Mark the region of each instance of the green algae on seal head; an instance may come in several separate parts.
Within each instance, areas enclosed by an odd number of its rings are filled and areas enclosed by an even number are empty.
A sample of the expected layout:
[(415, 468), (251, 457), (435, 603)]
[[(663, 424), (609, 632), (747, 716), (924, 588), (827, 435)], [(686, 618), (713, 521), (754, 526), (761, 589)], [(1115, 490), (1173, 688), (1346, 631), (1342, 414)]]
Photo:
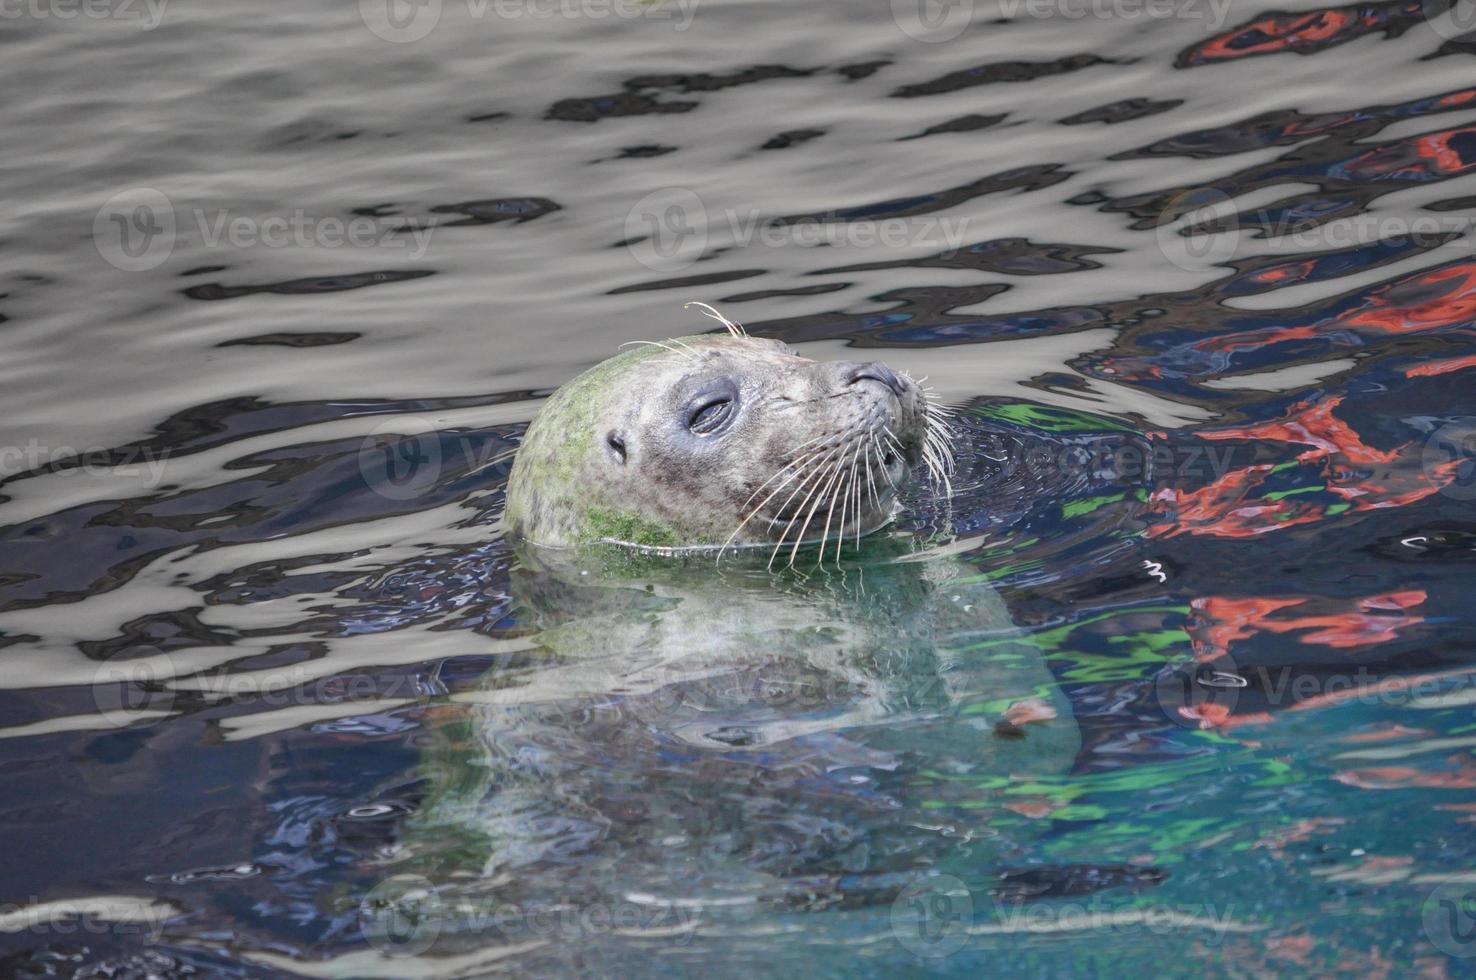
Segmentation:
[(775, 557), (792, 563), (801, 545), (819, 544), (821, 557), (889, 523), (897, 507), (896, 495), (919, 463), (945, 482), (951, 462), (946, 414), (917, 383), (877, 362), (816, 362), (778, 341), (752, 337), (709, 307), (696, 303), (729, 329), (724, 333), (642, 343), (605, 361), (556, 390), (530, 424), (509, 476), (505, 521), (511, 535), (535, 546), (570, 549), (602, 544), (665, 552), (768, 546)]

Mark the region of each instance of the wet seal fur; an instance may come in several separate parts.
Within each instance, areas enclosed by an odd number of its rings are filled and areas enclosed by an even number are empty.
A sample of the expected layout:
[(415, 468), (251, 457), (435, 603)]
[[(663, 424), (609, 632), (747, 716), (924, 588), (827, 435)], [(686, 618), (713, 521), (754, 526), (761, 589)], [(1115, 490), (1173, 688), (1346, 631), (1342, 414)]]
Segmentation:
[(604, 544), (662, 552), (772, 545), (771, 563), (786, 550), (791, 564), (801, 544), (819, 544), (821, 557), (888, 524), (896, 508), (896, 494), (919, 461), (945, 480), (950, 462), (945, 413), (915, 381), (878, 363), (814, 362), (779, 341), (748, 336), (713, 310), (729, 333), (676, 338), (664, 343), (645, 342), (602, 363), (556, 390), (529, 426), (509, 476), (505, 521), (513, 537), (538, 546), (565, 549)]

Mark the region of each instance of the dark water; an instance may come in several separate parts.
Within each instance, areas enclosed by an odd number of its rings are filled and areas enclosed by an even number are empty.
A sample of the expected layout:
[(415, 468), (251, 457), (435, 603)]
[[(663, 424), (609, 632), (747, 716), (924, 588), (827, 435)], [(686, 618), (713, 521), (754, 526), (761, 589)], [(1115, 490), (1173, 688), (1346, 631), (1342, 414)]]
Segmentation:
[[(1476, 649), (1470, 598), (1476, 554), (1476, 268), (1469, 217), (1476, 200), (1476, 10), (1435, 0), (1350, 5), (896, 4), (485, 5), (450, 1), (410, 7), (241, 3), (14, 7), (2, 20), (7, 209), (0, 231), (0, 780), (0, 976), (963, 975), (1469, 975), (1476, 958)], [(572, 580), (526, 567), (499, 536), (505, 460), (541, 397), (624, 342), (697, 331), (696, 298), (815, 357), (876, 358), (925, 376), (961, 411), (954, 498), (919, 487), (895, 532), (841, 567), (803, 576), (681, 567)], [(923, 560), (894, 565), (887, 549), (926, 540)]]

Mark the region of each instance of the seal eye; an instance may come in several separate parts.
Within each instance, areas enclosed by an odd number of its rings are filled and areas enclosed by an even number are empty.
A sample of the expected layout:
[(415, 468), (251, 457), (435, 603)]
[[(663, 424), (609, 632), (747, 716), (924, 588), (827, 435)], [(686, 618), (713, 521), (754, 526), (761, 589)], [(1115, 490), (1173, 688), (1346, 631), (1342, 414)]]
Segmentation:
[(693, 411), (688, 420), (688, 428), (697, 435), (710, 435), (722, 428), (732, 414), (733, 402), (731, 398), (715, 398), (702, 404)]

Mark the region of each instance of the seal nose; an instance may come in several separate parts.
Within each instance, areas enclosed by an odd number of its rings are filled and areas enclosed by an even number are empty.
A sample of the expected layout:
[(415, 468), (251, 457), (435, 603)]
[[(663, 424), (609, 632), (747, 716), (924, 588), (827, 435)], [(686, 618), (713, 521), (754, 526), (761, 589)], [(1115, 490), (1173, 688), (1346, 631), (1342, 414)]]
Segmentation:
[(852, 365), (845, 374), (846, 383), (852, 385), (868, 380), (879, 382), (890, 390), (895, 395), (900, 397), (906, 392), (906, 384), (898, 374), (881, 362)]

